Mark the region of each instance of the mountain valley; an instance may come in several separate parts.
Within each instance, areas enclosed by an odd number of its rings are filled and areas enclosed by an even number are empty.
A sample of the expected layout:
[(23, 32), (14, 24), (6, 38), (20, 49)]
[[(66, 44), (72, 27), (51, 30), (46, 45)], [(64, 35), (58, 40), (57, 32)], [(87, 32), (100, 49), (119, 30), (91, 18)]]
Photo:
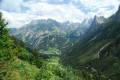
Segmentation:
[(0, 80), (119, 80), (120, 78), (120, 50), (119, 52), (120, 46), (120, 5), (116, 13), (107, 18), (103, 16), (99, 16), (95, 15), (94, 18), (85, 18), (81, 23), (79, 22), (72, 22), (68, 21), (64, 22), (59, 22), (55, 20), (48, 18), (50, 19), (39, 19), (33, 20), (29, 23), (25, 25), (20, 28), (7, 28), (8, 22), (2, 17), (2, 13), (0, 11)]

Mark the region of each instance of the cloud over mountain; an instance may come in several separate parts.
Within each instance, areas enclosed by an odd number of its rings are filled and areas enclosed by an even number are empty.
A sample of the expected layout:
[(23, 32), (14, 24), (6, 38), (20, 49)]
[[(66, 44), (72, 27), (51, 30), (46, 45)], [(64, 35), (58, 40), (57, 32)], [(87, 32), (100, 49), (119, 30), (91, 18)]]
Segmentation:
[(33, 19), (44, 19), (51, 18), (61, 22), (68, 21), (68, 20), (74, 22), (80, 22), (85, 18), (90, 18), (94, 16), (95, 15), (102, 15), (106, 17), (107, 17), (114, 13), (117, 9), (120, 2), (120, 1), (116, 0), (83, 0), (2, 0), (0, 3), (1, 3), (0, 7), (0, 11), (3, 12), (4, 18), (5, 18), (11, 22), (9, 26), (12, 27), (20, 27), (29, 22)]

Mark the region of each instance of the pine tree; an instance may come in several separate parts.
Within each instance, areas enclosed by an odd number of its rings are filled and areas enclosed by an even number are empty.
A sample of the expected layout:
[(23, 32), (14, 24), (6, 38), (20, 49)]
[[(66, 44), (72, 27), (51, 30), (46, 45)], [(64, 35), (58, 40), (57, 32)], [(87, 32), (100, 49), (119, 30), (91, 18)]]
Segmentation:
[(6, 21), (2, 18), (2, 14), (0, 11), (0, 60), (10, 59), (10, 58), (12, 55), (13, 54), (12, 49), (13, 42), (11, 39), (10, 41), (9, 34), (8, 32), (10, 31), (5, 27), (8, 25), (8, 22), (4, 22)]
[(6, 29), (6, 27), (8, 24), (9, 23), (4, 21), (6, 20), (2, 19), (2, 13), (0, 11), (0, 38), (4, 38), (6, 36), (7, 39), (8, 35), (8, 29)]
[(37, 58), (39, 58), (39, 53), (37, 49), (35, 47), (33, 50), (33, 55)]

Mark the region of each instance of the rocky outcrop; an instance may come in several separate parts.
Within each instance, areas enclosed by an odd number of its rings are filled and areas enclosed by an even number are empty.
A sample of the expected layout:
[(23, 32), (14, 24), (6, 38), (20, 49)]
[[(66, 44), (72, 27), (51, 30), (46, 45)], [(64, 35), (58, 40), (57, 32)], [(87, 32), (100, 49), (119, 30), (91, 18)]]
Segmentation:
[(91, 25), (86, 31), (82, 37), (84, 38), (85, 37), (90, 35), (88, 34), (92, 34), (98, 31), (100, 27), (100, 25), (104, 23), (106, 19), (107, 18), (105, 18), (102, 16), (98, 17), (96, 14)]
[(70, 37), (81, 38), (84, 34), (84, 33), (90, 26), (93, 20), (92, 18), (90, 19), (84, 19), (77, 29), (74, 30), (70, 35)]
[(120, 22), (120, 5), (116, 14), (115, 21)]

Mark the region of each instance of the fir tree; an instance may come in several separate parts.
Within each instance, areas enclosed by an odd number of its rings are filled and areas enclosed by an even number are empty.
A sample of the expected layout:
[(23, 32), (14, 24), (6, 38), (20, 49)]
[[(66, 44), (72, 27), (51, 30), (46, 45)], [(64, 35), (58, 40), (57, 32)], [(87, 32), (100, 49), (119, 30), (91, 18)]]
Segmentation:
[(12, 48), (13, 42), (14, 41), (10, 40), (9, 36), (9, 32), (8, 34), (9, 30), (5, 27), (8, 25), (8, 22), (4, 22), (6, 21), (2, 18), (2, 14), (0, 11), (0, 60), (11, 59), (9, 58), (13, 55)]

